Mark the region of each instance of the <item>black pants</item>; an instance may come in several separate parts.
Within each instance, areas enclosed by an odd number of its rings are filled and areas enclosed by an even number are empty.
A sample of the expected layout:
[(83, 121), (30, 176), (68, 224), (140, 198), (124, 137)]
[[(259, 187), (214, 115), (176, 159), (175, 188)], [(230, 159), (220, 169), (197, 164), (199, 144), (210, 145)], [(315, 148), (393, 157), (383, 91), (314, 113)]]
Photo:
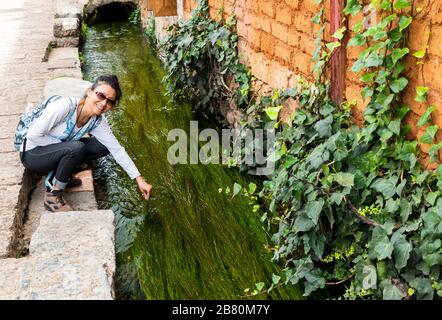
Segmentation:
[(22, 158), (23, 164), (26, 168), (34, 172), (42, 174), (47, 174), (52, 171), (55, 171), (55, 177), (53, 180), (54, 185), (61, 189), (65, 188), (71, 176), (75, 171), (77, 167), (86, 162), (100, 158), (109, 154), (109, 150), (95, 138), (83, 138), (78, 141), (71, 141), (54, 144), (46, 146), (40, 146), (26, 152)]

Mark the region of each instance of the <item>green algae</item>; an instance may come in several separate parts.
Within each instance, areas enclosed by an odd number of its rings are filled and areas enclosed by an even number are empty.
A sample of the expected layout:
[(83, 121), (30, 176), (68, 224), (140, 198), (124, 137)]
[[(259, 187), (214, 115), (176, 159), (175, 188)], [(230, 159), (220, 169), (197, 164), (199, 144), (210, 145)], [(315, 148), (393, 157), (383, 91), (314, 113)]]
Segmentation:
[(218, 192), (219, 188), (232, 187), (235, 181), (246, 186), (252, 178), (240, 175), (237, 169), (216, 165), (171, 165), (167, 160), (167, 150), (173, 143), (166, 140), (168, 131), (177, 127), (189, 132), (189, 120), (195, 120), (190, 106), (184, 103), (168, 105), (161, 82), (164, 72), (159, 61), (139, 30), (127, 23), (116, 22), (95, 25), (88, 27), (83, 47), (84, 59), (83, 71), (86, 79), (91, 81), (101, 73), (115, 73), (119, 78), (123, 93), (122, 102), (107, 116), (115, 135), (131, 156), (142, 174), (153, 187), (151, 199), (146, 202), (141, 197), (135, 183), (108, 157), (100, 163), (100, 167), (94, 173), (99, 204), (101, 208), (110, 208), (116, 213), (117, 287), (118, 298), (125, 299), (293, 299), (302, 299), (301, 291), (296, 288), (280, 287), (268, 293), (248, 298), (243, 291), (247, 288), (254, 289), (256, 282), (269, 281), (273, 274), (281, 270), (270, 261), (272, 255), (264, 248), (268, 240), (262, 225), (245, 197)]

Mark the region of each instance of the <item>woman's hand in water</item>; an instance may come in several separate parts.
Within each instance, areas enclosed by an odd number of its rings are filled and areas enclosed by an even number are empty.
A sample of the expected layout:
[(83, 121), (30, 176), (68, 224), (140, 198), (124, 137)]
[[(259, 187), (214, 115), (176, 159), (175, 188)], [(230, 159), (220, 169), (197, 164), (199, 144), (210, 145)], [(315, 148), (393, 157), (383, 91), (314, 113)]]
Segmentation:
[(151, 188), (152, 190), (152, 185), (148, 184), (144, 179), (142, 176), (135, 177), (138, 184), (138, 186), (145, 199), (148, 200), (150, 196)]

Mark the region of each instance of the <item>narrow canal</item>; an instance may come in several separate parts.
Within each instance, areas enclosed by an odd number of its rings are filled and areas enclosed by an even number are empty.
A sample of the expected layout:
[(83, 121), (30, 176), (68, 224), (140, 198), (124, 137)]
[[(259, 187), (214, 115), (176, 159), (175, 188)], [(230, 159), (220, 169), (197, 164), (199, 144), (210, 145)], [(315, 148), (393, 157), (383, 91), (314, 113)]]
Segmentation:
[[(241, 176), (235, 168), (231, 169), (218, 165), (170, 165), (167, 160), (167, 150), (174, 143), (166, 141), (169, 130), (179, 128), (189, 131), (189, 121), (195, 120), (190, 106), (183, 103), (168, 106), (161, 81), (164, 74), (161, 64), (139, 30), (128, 23), (122, 22), (96, 24), (88, 27), (82, 48), (84, 59), (83, 70), (84, 78), (91, 81), (101, 73), (112, 73), (117, 75), (122, 86), (123, 98), (120, 104), (107, 116), (115, 135), (131, 156), (144, 177), (154, 186), (151, 198), (148, 202), (143, 200), (135, 183), (108, 157), (97, 166), (94, 173), (97, 196), (100, 208), (113, 210), (116, 215), (117, 228), (116, 239), (117, 261), (117, 299), (247, 299), (244, 289), (249, 288), (253, 290), (256, 282), (268, 281), (278, 269), (270, 262), (271, 254), (266, 251), (265, 246), (268, 241), (259, 219), (246, 198), (219, 192), (219, 188), (233, 187), (234, 181), (247, 186), (249, 178)], [(296, 299), (301, 297), (299, 292), (282, 287), (274, 290), (268, 295), (258, 295), (253, 299)]]

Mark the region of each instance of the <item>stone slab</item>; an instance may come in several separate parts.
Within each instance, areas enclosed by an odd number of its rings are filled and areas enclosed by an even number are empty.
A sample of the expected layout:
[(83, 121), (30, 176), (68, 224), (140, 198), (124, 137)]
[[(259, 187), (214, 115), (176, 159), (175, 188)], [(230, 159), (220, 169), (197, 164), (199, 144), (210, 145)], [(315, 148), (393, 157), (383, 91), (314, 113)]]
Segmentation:
[(47, 97), (52, 95), (57, 94), (64, 96), (68, 96), (83, 97), (83, 96), (87, 90), (92, 84), (91, 82), (79, 79), (68, 77), (60, 77), (47, 82), (44, 91), (44, 95)]
[(1, 154), (1, 162), (2, 168), (0, 171), (0, 185), (10, 185), (21, 184), (23, 180), (25, 168), (21, 164), (19, 157), (19, 152), (13, 152), (11, 153), (5, 153)]
[(78, 17), (66, 17), (64, 18), (59, 18), (55, 19), (54, 24), (53, 30), (54, 32), (54, 36), (58, 38), (69, 37), (75, 37), (79, 36), (80, 23)]
[(16, 115), (3, 115), (5, 116), (0, 116), (0, 139), (3, 139), (10, 138), (14, 137), (15, 132), (20, 116)]
[(20, 295), (21, 277), (23, 267), (24, 259), (16, 259), (12, 258), (10, 259), (0, 259), (0, 296), (0, 300), (14, 300), (18, 299)]
[(70, 37), (56, 38), (55, 42), (57, 47), (78, 47), (79, 45), (79, 36), (72, 36), (74, 37)]
[(48, 58), (47, 69), (73, 68), (79, 68), (80, 66), (78, 48), (62, 47), (64, 48), (53, 48), (50, 52)]
[(47, 213), (42, 216), (42, 222), (34, 236), (31, 243), (29, 256), (21, 259), (0, 259), (0, 299), (57, 300), (114, 299), (114, 291), (115, 256), (114, 247), (114, 216), (111, 210), (98, 210), (97, 211), (85, 212), (74, 211), (65, 213)]
[[(39, 226), (41, 217), (43, 213), (47, 212), (43, 205), (45, 189), (44, 184), (44, 179), (42, 178), (38, 183), (31, 195), (27, 214), (25, 219), (23, 235), (25, 246), (29, 243), (34, 233)], [(98, 206), (93, 191), (86, 192), (66, 192), (65, 197), (74, 210), (81, 211), (97, 210)], [(92, 182), (92, 191), (93, 189), (93, 180)], [(92, 179), (92, 173), (90, 178)]]
[(14, 144), (13, 143), (13, 139), (9, 138), (0, 138), (0, 153), (4, 153), (15, 152)]

